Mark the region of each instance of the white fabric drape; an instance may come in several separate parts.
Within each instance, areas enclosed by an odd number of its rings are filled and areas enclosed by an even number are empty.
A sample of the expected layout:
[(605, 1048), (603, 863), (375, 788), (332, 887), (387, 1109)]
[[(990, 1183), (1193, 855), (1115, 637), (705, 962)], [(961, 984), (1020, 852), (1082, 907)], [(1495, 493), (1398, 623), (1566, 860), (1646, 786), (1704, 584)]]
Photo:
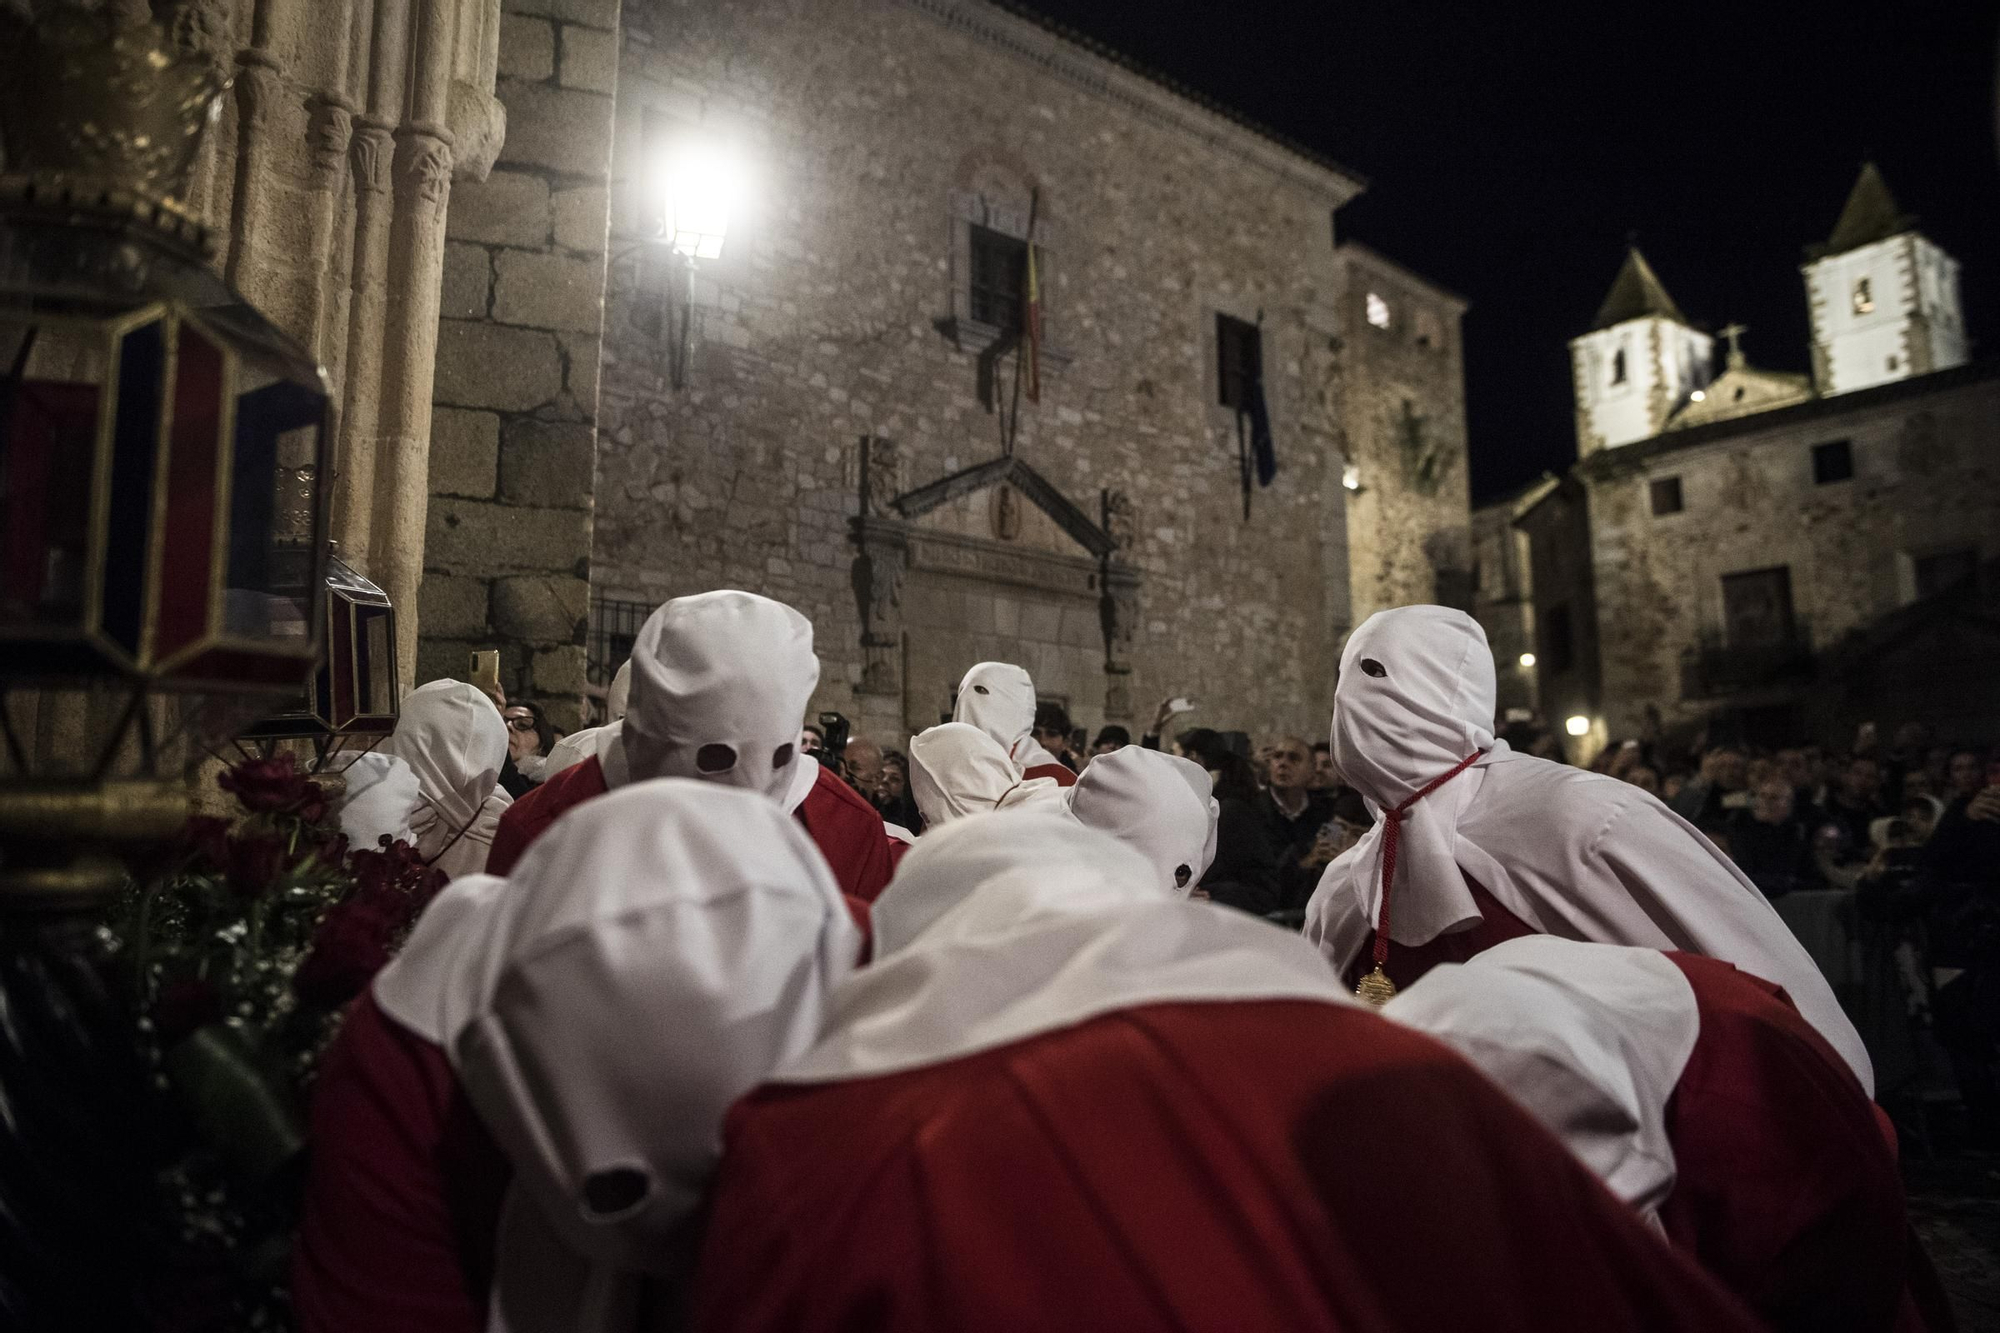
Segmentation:
[[(1342, 657), (1332, 728), (1333, 756), (1344, 778), (1378, 811), (1395, 807), (1478, 748), (1488, 751), (1474, 766), (1413, 806), (1404, 822), (1391, 907), (1391, 938), (1411, 947), (1477, 922), (1468, 875), (1508, 910), (1537, 931), (1575, 940), (1689, 951), (1725, 961), (1786, 989), (1801, 1012), (1849, 1063), (1866, 1089), (1874, 1087), (1867, 1050), (1809, 955), (1760, 892), (1713, 844), (1648, 793), (1619, 780), (1519, 754), (1493, 738), (1494, 665), (1484, 634), (1472, 617), (1445, 607), (1417, 606), (1376, 613), (1352, 634)], [(1372, 937), (1380, 911), (1381, 822), (1327, 868), (1308, 908), (1306, 935), (1343, 972)]]
[(500, 819), (512, 800), (496, 783), (507, 756), (507, 727), (493, 701), (470, 683), (440, 679), (419, 687), (404, 699), (395, 731), (378, 748), (378, 752), (406, 763), (419, 780), (419, 796), (408, 821), (418, 853), (453, 878), (482, 871)]
[(1625, 1202), (1649, 1218), (1671, 1192), (1675, 1178), (1674, 1158), (1666, 1127), (1666, 1106), (1698, 1040), (1700, 1023), (1693, 989), (1680, 969), (1656, 950), (1530, 936), (1501, 943), (1463, 964), (1441, 964), (1383, 1006), (1383, 1016), (1427, 1032), (1457, 1050), (1550, 1129)]
[(1093, 757), (1076, 783), (1062, 794), (1070, 813), (1084, 825), (1119, 839), (1154, 865), (1158, 881), (1177, 894), (1185, 897), (1200, 881), (1215, 857), (1220, 806), (1212, 794), (1213, 783), (1204, 768), (1184, 758), (1133, 746)]
[[(998, 662), (980, 662), (969, 669), (960, 681), (952, 720), (977, 727), (998, 743), (1018, 769), (1033, 766), (1026, 760), (1030, 749), (1046, 757), (1046, 751), (1031, 739), (1036, 706), (1036, 692), (1028, 671), (1016, 665)], [(1054, 762), (1051, 758), (1034, 762)]]
[(1051, 805), (1060, 800), (1062, 788), (1049, 778), (1024, 779), (1002, 745), (981, 729), (968, 723), (952, 722), (930, 728), (909, 740), (909, 772), (911, 791), (928, 829), (971, 815), (1020, 806)]
[(508, 880), (479, 876), (455, 883), (431, 904), (398, 957), (374, 982), (376, 1000), (394, 1019), (447, 1050), (476, 1109), (515, 1167), (515, 1185), (502, 1223), (492, 1330), (609, 1329), (631, 1308), (631, 1292), (644, 1272), (680, 1277), (690, 1238), (685, 1232), (719, 1157), (722, 1113), (783, 1059), (804, 1050), (820, 1030), (831, 987), (852, 968), (860, 940), (830, 871), (802, 828), (769, 799), (712, 783), (670, 779), (634, 784), (577, 808), (536, 841)]
[(854, 1079), (942, 1062), (1128, 1008), (1152, 1003), (1292, 998), (1356, 1005), (1314, 950), (1296, 936), (1232, 909), (1177, 899), (1140, 854), (1058, 811), (1018, 810), (958, 821), (920, 839), (872, 910), (876, 960), (841, 983), (825, 1034), (810, 1052), (780, 1069), (773, 1080), (804, 1083)]

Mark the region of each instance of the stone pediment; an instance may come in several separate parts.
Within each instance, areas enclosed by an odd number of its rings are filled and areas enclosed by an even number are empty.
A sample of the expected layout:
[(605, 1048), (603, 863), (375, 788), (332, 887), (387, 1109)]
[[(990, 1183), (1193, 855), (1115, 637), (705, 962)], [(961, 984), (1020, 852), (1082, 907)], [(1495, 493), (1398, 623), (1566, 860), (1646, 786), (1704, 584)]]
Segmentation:
[(895, 497), (889, 506), (890, 513), (907, 523), (913, 535), (936, 535), (1016, 550), (1097, 561), (1113, 555), (1118, 544), (1111, 535), (1037, 471), (1018, 457), (1006, 456), (980, 463)]

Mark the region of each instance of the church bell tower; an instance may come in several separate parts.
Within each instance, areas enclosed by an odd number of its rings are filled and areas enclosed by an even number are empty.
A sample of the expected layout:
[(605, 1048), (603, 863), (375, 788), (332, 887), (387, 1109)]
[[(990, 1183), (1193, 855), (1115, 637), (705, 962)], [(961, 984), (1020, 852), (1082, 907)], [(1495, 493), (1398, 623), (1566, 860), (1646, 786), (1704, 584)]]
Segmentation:
[(1629, 248), (1622, 266), (1589, 332), (1570, 341), (1579, 456), (1659, 435), (1671, 416), (1712, 378), (1712, 339), (1690, 325), (1635, 245)]
[(1963, 364), (1969, 352), (1959, 291), (1959, 263), (1916, 229), (1913, 219), (1900, 212), (1875, 164), (1865, 163), (1827, 243), (1811, 248), (1803, 269), (1813, 332), (1813, 370), (1821, 395), (1844, 393)]

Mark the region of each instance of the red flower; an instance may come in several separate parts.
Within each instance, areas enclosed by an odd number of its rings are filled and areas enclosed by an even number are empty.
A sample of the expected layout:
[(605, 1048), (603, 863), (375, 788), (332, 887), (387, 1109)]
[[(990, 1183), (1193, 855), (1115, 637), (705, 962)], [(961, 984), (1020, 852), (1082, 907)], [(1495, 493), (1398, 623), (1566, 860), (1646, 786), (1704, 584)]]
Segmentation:
[(310, 952), (294, 974), (293, 987), (301, 1002), (327, 1009), (337, 1008), (362, 992), (389, 960), (401, 925), (394, 913), (376, 905), (352, 899), (331, 908), (315, 933)]
[(276, 836), (268, 834), (229, 838), (223, 862), (226, 879), (231, 890), (242, 898), (257, 898), (270, 891), (287, 868), (285, 842)]
[(245, 809), (253, 813), (291, 814), (313, 823), (325, 817), (327, 805), (323, 790), (297, 769), (294, 757), (287, 752), (266, 759), (247, 760), (222, 773), (217, 781), (223, 789), (234, 793)]
[(221, 1020), (223, 1013), (221, 998), (213, 986), (199, 979), (183, 978), (163, 985), (154, 1007), (154, 1024), (161, 1049), (169, 1049), (201, 1027)]

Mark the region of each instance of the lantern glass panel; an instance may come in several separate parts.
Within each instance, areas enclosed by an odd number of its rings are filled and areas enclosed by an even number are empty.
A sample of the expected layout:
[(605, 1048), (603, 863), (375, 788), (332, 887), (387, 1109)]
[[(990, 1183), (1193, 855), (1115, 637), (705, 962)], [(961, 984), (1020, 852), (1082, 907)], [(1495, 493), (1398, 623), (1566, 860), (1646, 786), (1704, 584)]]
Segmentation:
[(82, 641), (89, 562), (91, 502), (96, 478), (97, 442), (109, 360), (104, 334), (99, 327), (0, 317), (0, 467), (0, 642), (11, 631), (71, 630), (76, 636), (72, 651), (88, 653)]

